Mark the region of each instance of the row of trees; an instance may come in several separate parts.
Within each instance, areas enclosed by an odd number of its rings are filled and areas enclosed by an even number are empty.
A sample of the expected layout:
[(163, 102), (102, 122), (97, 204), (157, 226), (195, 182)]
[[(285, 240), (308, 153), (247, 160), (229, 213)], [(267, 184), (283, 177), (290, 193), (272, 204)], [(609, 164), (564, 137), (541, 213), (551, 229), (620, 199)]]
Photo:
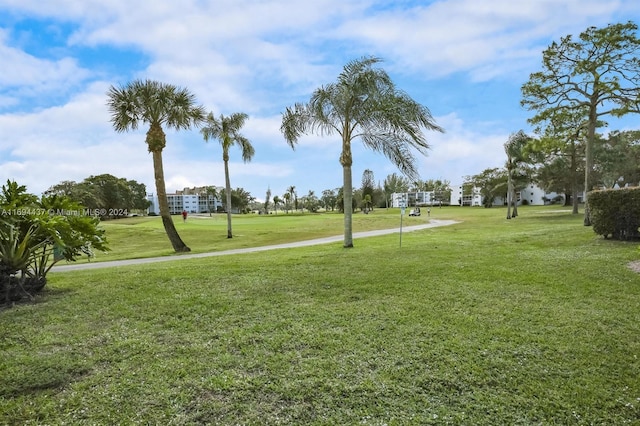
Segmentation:
[[(108, 107), (111, 114), (111, 122), (118, 133), (137, 129), (141, 125), (148, 125), (146, 140), (148, 151), (152, 153), (155, 183), (160, 213), (165, 230), (173, 247), (176, 252), (185, 252), (191, 250), (180, 237), (171, 218), (168, 202), (164, 176), (162, 152), (166, 145), (166, 135), (163, 128), (170, 128), (181, 130), (202, 126), (201, 133), (205, 141), (218, 140), (222, 147), (225, 177), (225, 195), (227, 210), (227, 236), (232, 239), (231, 205), (233, 192), (231, 188), (228, 163), (230, 147), (237, 144), (242, 149), (242, 157), (245, 162), (250, 161), (254, 154), (254, 149), (249, 140), (240, 133), (248, 117), (245, 113), (235, 113), (229, 116), (221, 115), (217, 117), (212, 113), (207, 114), (204, 107), (196, 103), (195, 96), (186, 89), (150, 80), (137, 80), (120, 87), (111, 86), (108, 92)], [(246, 199), (240, 195), (239, 200)]]
[[(583, 145), (584, 171), (583, 190), (590, 191), (597, 186), (595, 156), (598, 149), (598, 139), (597, 129), (606, 126), (606, 117), (622, 117), (628, 113), (640, 113), (640, 40), (637, 36), (638, 26), (630, 21), (626, 23), (610, 24), (603, 28), (590, 27), (576, 38), (569, 35), (550, 45), (543, 53), (542, 70), (531, 74), (529, 79), (522, 87), (522, 105), (536, 114), (528, 121), (537, 126), (536, 131), (544, 140), (542, 144), (565, 148), (556, 150), (570, 156), (573, 149), (578, 156), (578, 145)], [(585, 201), (584, 225), (590, 225), (588, 197)], [(577, 165), (570, 161), (569, 165), (577, 169)]]
[[(408, 178), (395, 173), (389, 175), (385, 178), (384, 185), (376, 184), (373, 171), (367, 169), (363, 173), (361, 187), (353, 190), (352, 205), (353, 210), (360, 208), (364, 213), (376, 208), (389, 208), (392, 193), (429, 192), (434, 192), (434, 200), (449, 203), (451, 196), (450, 182), (445, 180), (418, 180), (412, 183)], [(271, 205), (277, 214), (279, 207), (287, 213), (298, 210), (314, 212), (319, 210), (344, 212), (344, 201), (342, 188), (330, 189), (323, 190), (319, 197), (311, 189), (307, 195), (298, 197), (295, 186), (290, 186), (282, 197), (276, 196), (271, 201), (271, 193), (268, 189), (265, 203), (258, 207), (268, 213)]]
[[(529, 79), (522, 87), (522, 105), (536, 114), (527, 121), (534, 126), (534, 135), (527, 135), (522, 131), (512, 134), (504, 145), (506, 160), (505, 168), (486, 169), (478, 175), (467, 177), (468, 181), (481, 189), (485, 202), (490, 205), (496, 197), (506, 194), (508, 203), (507, 218), (518, 216), (514, 193), (530, 181), (535, 181), (548, 192), (564, 193), (566, 202), (571, 201), (574, 213), (578, 214), (578, 193), (604, 187), (636, 185), (640, 184), (640, 131), (611, 131), (607, 134), (598, 133), (597, 129), (607, 127), (606, 117), (621, 117), (627, 114), (640, 112), (640, 40), (637, 35), (638, 26), (632, 22), (607, 25), (603, 28), (590, 27), (575, 39), (570, 35), (561, 38), (560, 42), (553, 42), (543, 53), (543, 69), (530, 75)], [(585, 200), (584, 225), (590, 225), (588, 196)]]
[[(523, 130), (511, 135), (505, 145), (506, 162), (505, 167), (487, 169), (476, 175), (464, 178), (470, 187), (474, 186), (480, 189), (486, 207), (490, 207), (497, 198), (509, 193), (512, 207), (515, 196), (514, 192), (518, 192), (531, 182), (535, 182), (547, 192), (562, 194), (566, 206), (572, 206), (574, 214), (578, 214), (578, 206), (579, 194), (584, 190), (585, 144), (584, 139), (574, 138), (561, 139), (535, 135), (525, 135)], [(592, 177), (595, 188), (606, 188), (623, 187), (628, 185), (637, 186), (640, 181), (640, 131), (620, 131), (616, 130), (605, 135), (597, 134), (595, 138)]]
[[(397, 88), (384, 70), (375, 67), (380, 58), (366, 57), (347, 64), (336, 81), (314, 91), (308, 103), (298, 103), (284, 112), (280, 129), (287, 143), (294, 149), (301, 136), (306, 134), (341, 135), (342, 149), (339, 161), (343, 168), (344, 247), (353, 247), (352, 228), (353, 194), (351, 170), (352, 161), (351, 143), (358, 138), (369, 148), (382, 153), (399, 167), (400, 171), (414, 181), (419, 179), (412, 150), (425, 154), (429, 147), (423, 134), (422, 129), (442, 131), (435, 123), (428, 109)], [(162, 151), (166, 145), (165, 127), (180, 130), (203, 126), (201, 132), (206, 142), (216, 138), (222, 145), (225, 170), (226, 205), (231, 206), (231, 190), (228, 167), (229, 147), (235, 144), (241, 146), (243, 161), (249, 161), (254, 153), (253, 146), (239, 133), (247, 118), (246, 114), (236, 113), (228, 117), (221, 115), (217, 118), (212, 113), (206, 114), (204, 107), (197, 105), (194, 95), (186, 89), (150, 80), (137, 80), (118, 88), (113, 86), (108, 91), (108, 105), (114, 129), (119, 133), (137, 129), (141, 125), (147, 125), (146, 145), (153, 158), (155, 183), (163, 225), (175, 251), (190, 251), (189, 247), (181, 239), (170, 216), (164, 179)], [(228, 208), (228, 237), (232, 239), (231, 212)], [(288, 190), (288, 204), (291, 205), (293, 195)], [(306, 203), (314, 202), (313, 197), (307, 197)]]
[(88, 177), (81, 182), (69, 181), (64, 181), (52, 186), (44, 194), (64, 196), (84, 206), (88, 209), (98, 212), (105, 212), (101, 216), (106, 217), (110, 215), (118, 217), (114, 212), (130, 211), (145, 211), (149, 206), (145, 185), (134, 180), (128, 180), (124, 178), (118, 178), (109, 174)]

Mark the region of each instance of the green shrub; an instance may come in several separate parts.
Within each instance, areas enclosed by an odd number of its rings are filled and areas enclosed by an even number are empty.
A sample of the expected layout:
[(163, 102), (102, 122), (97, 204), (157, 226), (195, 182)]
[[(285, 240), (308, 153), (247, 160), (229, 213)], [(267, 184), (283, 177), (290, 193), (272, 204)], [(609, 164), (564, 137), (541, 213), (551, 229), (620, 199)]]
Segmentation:
[(25, 188), (10, 180), (0, 190), (0, 303), (12, 302), (40, 291), (46, 284), (46, 275), (55, 263), (64, 259), (71, 261), (82, 255), (93, 256), (93, 250), (107, 250), (107, 243), (104, 237), (104, 231), (98, 228), (99, 219), (88, 214), (88, 210), (64, 196), (43, 196), (39, 199), (34, 195), (27, 193)]
[(588, 201), (590, 208), (591, 221), (593, 226), (594, 232), (605, 237), (620, 240), (635, 240), (640, 239), (640, 187), (614, 189), (593, 191), (588, 194)]

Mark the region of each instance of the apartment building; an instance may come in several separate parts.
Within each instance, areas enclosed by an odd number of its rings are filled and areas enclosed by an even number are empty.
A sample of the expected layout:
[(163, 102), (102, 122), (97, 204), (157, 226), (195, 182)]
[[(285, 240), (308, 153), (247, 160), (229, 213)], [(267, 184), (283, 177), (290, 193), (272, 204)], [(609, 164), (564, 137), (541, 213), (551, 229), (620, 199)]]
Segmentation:
[[(175, 193), (167, 194), (167, 198), (170, 214), (181, 214), (184, 210), (191, 214), (200, 213), (216, 212), (222, 205), (221, 200), (217, 197), (207, 194), (207, 187), (194, 187), (176, 191)], [(147, 195), (147, 200), (151, 203), (148, 209), (148, 214), (160, 214), (157, 194), (151, 193)], [(218, 192), (223, 188), (216, 188)]]
[[(480, 188), (475, 187), (471, 188), (461, 185), (455, 185), (450, 187), (452, 188), (449, 201), (443, 200), (443, 205), (462, 206), (483, 206), (483, 199)], [(414, 191), (405, 193), (393, 193), (391, 197), (392, 203), (392, 207), (400, 207), (404, 205), (405, 207), (435, 205), (439, 205), (440, 201), (435, 195), (433, 191), (425, 192)], [(534, 184), (529, 184), (515, 195), (519, 204), (538, 205), (546, 205), (548, 201), (557, 197), (558, 193), (548, 193)], [(506, 204), (506, 198), (497, 196), (492, 205), (502, 205)]]

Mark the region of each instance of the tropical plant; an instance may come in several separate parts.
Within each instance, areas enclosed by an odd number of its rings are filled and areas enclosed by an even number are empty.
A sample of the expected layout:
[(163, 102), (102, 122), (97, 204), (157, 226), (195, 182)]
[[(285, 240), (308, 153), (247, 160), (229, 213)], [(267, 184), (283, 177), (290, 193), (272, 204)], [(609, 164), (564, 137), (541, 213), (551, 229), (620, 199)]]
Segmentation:
[(273, 204), (275, 212), (275, 213), (277, 216), (278, 206), (282, 203), (282, 199), (277, 195), (273, 197)]
[[(293, 184), (287, 188), (286, 197), (287, 200), (289, 205), (289, 209), (293, 210), (294, 208), (294, 204), (297, 204), (297, 199), (296, 188)], [(297, 206), (295, 206), (296, 208), (297, 210)]]
[(352, 226), (353, 201), (352, 168), (353, 159), (351, 145), (352, 141), (359, 138), (365, 146), (386, 156), (405, 174), (413, 180), (417, 179), (418, 175), (412, 148), (425, 155), (429, 146), (420, 128), (442, 131), (435, 123), (428, 109), (416, 102), (405, 93), (397, 88), (385, 71), (374, 67), (381, 60), (371, 56), (348, 62), (336, 81), (315, 90), (307, 104), (297, 103), (292, 107), (288, 107), (283, 115), (281, 129), (287, 143), (293, 148), (303, 134), (340, 135), (342, 144), (340, 163), (343, 169), (344, 247), (353, 247)]
[[(509, 219), (517, 217), (516, 181), (517, 173), (521, 176), (520, 169), (522, 163), (524, 163), (526, 155), (524, 149), (530, 138), (521, 130), (516, 133), (511, 135), (508, 140), (504, 145), (505, 152), (507, 156), (506, 166), (507, 172), (507, 219)], [(513, 206), (513, 214), (510, 212)]]
[(245, 163), (250, 161), (254, 155), (255, 151), (249, 140), (240, 133), (240, 130), (244, 125), (249, 115), (242, 113), (234, 113), (227, 117), (221, 114), (219, 118), (216, 118), (213, 113), (209, 113), (206, 118), (206, 123), (200, 131), (206, 141), (217, 139), (220, 143), (222, 147), (225, 177), (227, 216), (227, 238), (232, 238), (231, 199), (231, 188), (229, 170), (229, 148), (237, 143), (242, 152), (242, 158)]
[(53, 195), (44, 195), (38, 200), (36, 196), (26, 193), (26, 187), (18, 185), (14, 182), (8, 182), (0, 196), (0, 210), (2, 214), (0, 222), (0, 294), (4, 294), (4, 301), (15, 300), (26, 294), (30, 295), (42, 289), (46, 284), (46, 276), (53, 265), (62, 260), (74, 261), (80, 255), (92, 256), (95, 250), (108, 251), (107, 243), (104, 237), (104, 231), (98, 228), (99, 218), (90, 215), (91, 210), (87, 209), (65, 196)]
[(201, 123), (205, 115), (204, 107), (196, 105), (195, 96), (186, 89), (150, 80), (136, 80), (118, 88), (111, 86), (108, 92), (108, 107), (111, 114), (111, 121), (116, 132), (124, 132), (137, 129), (141, 124), (148, 124), (149, 128), (146, 134), (146, 143), (149, 151), (152, 155), (155, 181), (160, 213), (165, 231), (175, 251), (180, 252), (190, 251), (189, 247), (182, 241), (176, 229), (170, 214), (164, 177), (162, 152), (166, 145), (166, 137), (163, 127), (179, 130), (188, 129)]
[(287, 213), (288, 215), (291, 204), (291, 195), (289, 192), (285, 192), (283, 195), (286, 215)]
[(269, 213), (269, 205), (271, 198), (271, 190), (272, 189), (268, 188), (265, 196), (264, 209), (264, 213), (267, 214)]

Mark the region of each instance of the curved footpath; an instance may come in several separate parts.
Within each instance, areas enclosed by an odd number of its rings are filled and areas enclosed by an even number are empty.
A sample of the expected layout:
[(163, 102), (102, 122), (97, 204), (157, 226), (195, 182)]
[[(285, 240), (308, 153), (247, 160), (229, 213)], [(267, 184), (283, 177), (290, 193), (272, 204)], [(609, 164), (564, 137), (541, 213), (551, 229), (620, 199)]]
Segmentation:
[[(323, 244), (343, 241), (344, 235), (281, 244), (247, 248), (235, 249), (222, 251), (159, 257), (120, 260), (78, 264), (71, 263), (67, 264), (54, 266), (50, 272), (61, 272), (77, 270), (83, 270), (122, 266), (143, 264), (210, 257), (217, 256), (255, 252), (278, 249), (299, 247)], [(451, 225), (459, 222), (451, 220), (433, 220), (425, 224), (402, 227), (402, 232), (410, 232), (430, 228)], [(353, 239), (359, 238), (391, 234), (400, 232), (400, 228), (386, 229), (353, 233)]]

